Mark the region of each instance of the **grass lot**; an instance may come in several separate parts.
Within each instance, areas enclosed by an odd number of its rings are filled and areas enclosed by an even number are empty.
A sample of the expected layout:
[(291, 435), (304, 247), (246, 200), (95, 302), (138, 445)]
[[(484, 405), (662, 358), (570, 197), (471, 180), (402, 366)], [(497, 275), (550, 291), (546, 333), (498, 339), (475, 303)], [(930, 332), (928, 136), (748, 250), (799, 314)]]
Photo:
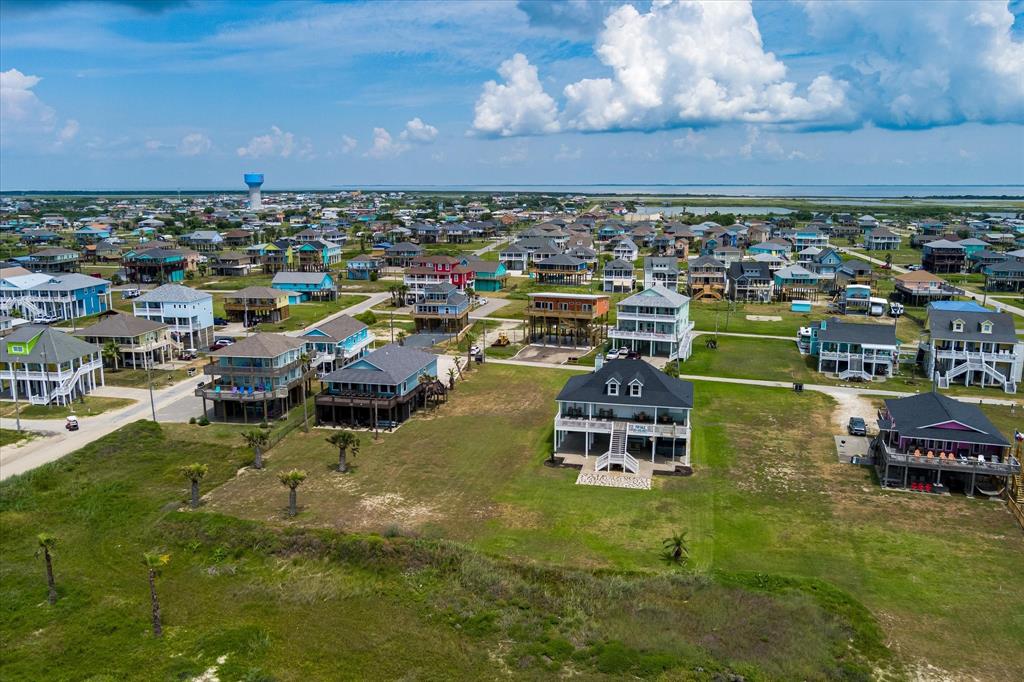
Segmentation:
[(319, 322), (326, 317), (365, 300), (366, 296), (351, 294), (345, 294), (332, 301), (322, 301), (306, 302), (289, 306), (290, 318), (278, 323), (267, 323), (258, 325), (258, 330), (262, 332), (277, 332), (297, 330)]
[[(718, 329), (723, 332), (758, 334), (795, 338), (799, 328), (834, 315), (826, 312), (825, 306), (814, 306), (811, 313), (791, 313), (789, 303), (749, 304), (740, 303), (732, 304), (723, 301), (714, 303), (690, 302), (690, 318), (694, 321), (695, 329), (703, 331), (714, 331), (717, 317)], [(897, 336), (902, 342), (917, 341), (923, 331), (924, 309), (909, 307), (906, 314), (897, 320)], [(843, 321), (868, 324), (892, 324), (892, 317), (875, 318), (859, 315), (839, 316)], [(748, 320), (747, 315), (757, 316), (782, 317), (777, 321)]]
[(12, 445), (22, 441), (29, 440), (34, 436), (30, 431), (19, 431), (12, 429), (0, 428), (0, 447)]
[[(688, 530), (694, 565), (702, 573), (749, 571), (827, 580), (850, 592), (878, 617), (888, 639), (910, 661), (923, 660), (947, 670), (991, 680), (1016, 679), (1024, 675), (1024, 659), (1006, 653), (1020, 650), (1024, 627), (1018, 616), (1024, 603), (1024, 593), (1016, 589), (1024, 535), (1000, 505), (961, 497), (929, 498), (880, 490), (867, 470), (836, 463), (831, 440), (830, 399), (820, 394), (698, 382), (693, 458), (697, 474), (691, 478), (656, 479), (651, 492), (574, 486), (576, 471), (540, 466), (550, 447), (553, 398), (569, 373), (486, 364), (457, 389), (448, 404), (375, 441), (365, 434), (354, 474), (340, 478), (328, 469), (336, 456), (323, 439), (327, 432), (297, 433), (271, 454), (270, 473), (301, 466), (311, 474), (300, 493), (300, 525), (359, 531), (383, 531), (395, 527), (424, 536), (458, 539), (493, 554), (544, 564), (632, 570), (657, 570), (659, 540), (678, 528)], [(210, 509), (281, 525), (285, 496), (273, 476), (233, 478), (210, 495)], [(968, 590), (959, 576), (971, 576)]]
[[(0, 661), (7, 679), (190, 679), (200, 676), (225, 680), (392, 679), (495, 679), (514, 671), (529, 679), (573, 671), (587, 679), (669, 676), (711, 680), (741, 675), (746, 679), (865, 679), (871, 660), (886, 661), (877, 627), (860, 605), (822, 581), (720, 571), (691, 575), (662, 570), (640, 574), (596, 573), (511, 563), (441, 541), (349, 535), (298, 528), (276, 530), (281, 512), (271, 506), (269, 524), (244, 522), (216, 513), (212, 504), (197, 513), (180, 510), (187, 486), (177, 467), (197, 459), (211, 466), (202, 490), (246, 479), (254, 489), (271, 480), (276, 471), (235, 473), (249, 458), (234, 427), (173, 427), (138, 421), (60, 461), (0, 484), (0, 546), (4, 555)], [(162, 640), (149, 636), (149, 605), (142, 551), (169, 552), (171, 559), (157, 581), (165, 627)], [(59, 596), (56, 606), (47, 607), (41, 560), (35, 554), (35, 534), (44, 530), (59, 537), (54, 563)], [(546, 487), (573, 489), (565, 471), (543, 469), (529, 453), (509, 463), (521, 474), (524, 464)], [(313, 475), (338, 492), (365, 479), (369, 468), (349, 477)], [(300, 488), (301, 523), (307, 521), (306, 487)], [(286, 493), (277, 485), (273, 499), (282, 502)], [(697, 665), (706, 673), (691, 677)]]
[[(146, 388), (148, 384), (147, 373), (145, 369), (123, 368), (115, 371), (107, 367), (104, 373), (105, 385), (135, 388)], [(150, 371), (154, 388), (158, 389), (181, 381), (187, 378), (186, 368), (170, 370), (159, 370), (155, 369)]]
[[(86, 396), (83, 401), (76, 401), (71, 405), (66, 406), (50, 405), (30, 405), (24, 401), (20, 401), (20, 417), (26, 419), (61, 419), (69, 415), (76, 415), (82, 417), (93, 416), (130, 405), (137, 401), (131, 399), (93, 396)], [(15, 415), (15, 402), (3, 399), (0, 403), (0, 416), (13, 419)]]
[(203, 278), (198, 278), (190, 282), (184, 282), (192, 288), (210, 290), (225, 290), (229, 291), (238, 290), (251, 286), (270, 286), (273, 275), (260, 273), (241, 276), (215, 276), (211, 275)]
[(824, 383), (824, 376), (810, 370), (805, 359), (797, 350), (795, 341), (719, 336), (717, 350), (708, 350), (702, 337), (697, 337), (691, 357), (681, 364), (680, 373), (686, 375), (715, 376), (789, 382)]

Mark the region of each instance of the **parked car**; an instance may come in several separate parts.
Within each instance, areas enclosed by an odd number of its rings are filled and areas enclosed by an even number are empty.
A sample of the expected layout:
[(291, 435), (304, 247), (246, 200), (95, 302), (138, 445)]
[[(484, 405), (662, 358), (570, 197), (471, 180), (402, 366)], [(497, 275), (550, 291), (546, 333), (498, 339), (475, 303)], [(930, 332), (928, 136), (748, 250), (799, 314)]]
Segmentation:
[(475, 356), (480, 355), (482, 351), (481, 350), (480, 346), (476, 345), (472, 345), (469, 351), (471, 356)]
[(43, 315), (37, 315), (33, 318), (32, 322), (35, 324), (49, 324), (57, 322), (61, 319), (54, 315), (41, 314)]
[(897, 318), (903, 315), (905, 311), (903, 304), (894, 301), (889, 303), (889, 315), (892, 317)]
[(910, 264), (912, 265), (908, 265), (906, 269), (909, 271), (917, 271), (922, 270), (923, 266), (919, 264)]
[(865, 420), (859, 417), (851, 417), (848, 424), (848, 433), (853, 436), (867, 436), (867, 428)]
[(223, 326), (229, 324), (229, 322), (226, 318), (220, 317), (214, 317), (214, 324), (218, 326)]
[(612, 347), (607, 353), (605, 357), (606, 360), (613, 360), (619, 358), (619, 350)]
[(230, 339), (225, 339), (217, 339), (210, 347), (210, 351), (215, 351), (220, 349), (234, 344), (234, 341)]
[(122, 300), (132, 299), (140, 296), (142, 291), (138, 288), (127, 288), (121, 290), (121, 296)]
[(180, 360), (194, 360), (198, 357), (198, 353), (197, 349), (193, 348), (188, 348), (183, 350), (180, 356)]
[(619, 349), (618, 354), (618, 358), (625, 358), (629, 357), (630, 349), (624, 346)]

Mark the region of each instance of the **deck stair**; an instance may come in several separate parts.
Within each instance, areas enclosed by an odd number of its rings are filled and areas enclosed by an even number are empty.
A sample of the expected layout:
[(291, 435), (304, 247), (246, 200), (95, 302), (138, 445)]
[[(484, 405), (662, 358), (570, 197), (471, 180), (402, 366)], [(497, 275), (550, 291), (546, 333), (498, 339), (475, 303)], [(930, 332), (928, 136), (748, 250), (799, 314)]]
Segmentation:
[(1005, 387), (1007, 379), (1003, 374), (990, 365), (982, 361), (971, 358), (966, 361), (947, 371), (943, 377), (947, 383), (953, 379), (969, 371), (979, 371), (994, 379), (994, 383)]
[(850, 355), (848, 362), (848, 368), (839, 374), (839, 378), (845, 380), (852, 378), (868, 381), (872, 380), (872, 375), (864, 370), (863, 357)]
[(627, 439), (626, 422), (615, 422), (610, 439), (609, 450), (597, 458), (594, 471), (609, 470), (612, 465), (619, 465), (623, 471), (635, 474), (639, 471), (639, 462), (626, 451)]

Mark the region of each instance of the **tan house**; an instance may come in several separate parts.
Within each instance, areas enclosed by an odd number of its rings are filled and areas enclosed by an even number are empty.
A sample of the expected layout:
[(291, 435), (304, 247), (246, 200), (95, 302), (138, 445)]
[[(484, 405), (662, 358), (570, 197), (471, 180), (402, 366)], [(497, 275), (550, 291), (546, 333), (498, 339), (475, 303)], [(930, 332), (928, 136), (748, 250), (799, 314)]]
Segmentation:
[(77, 337), (101, 347), (112, 341), (117, 344), (119, 351), (118, 366), (136, 368), (156, 365), (170, 360), (176, 349), (176, 344), (171, 339), (168, 325), (126, 314), (108, 315), (95, 324), (74, 333)]
[(277, 322), (287, 319), (290, 315), (289, 305), (293, 300), (297, 303), (302, 294), (261, 286), (252, 286), (233, 292), (227, 292), (224, 296), (224, 307), (227, 318), (232, 321), (240, 321), (247, 325), (255, 324), (261, 322)]

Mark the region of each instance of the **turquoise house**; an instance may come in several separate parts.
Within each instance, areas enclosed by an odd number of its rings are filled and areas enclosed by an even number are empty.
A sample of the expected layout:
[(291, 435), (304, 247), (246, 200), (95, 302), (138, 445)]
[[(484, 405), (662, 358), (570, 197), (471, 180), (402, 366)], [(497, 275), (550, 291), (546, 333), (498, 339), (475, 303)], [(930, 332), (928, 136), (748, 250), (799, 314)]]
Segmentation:
[(312, 300), (334, 300), (337, 296), (337, 288), (331, 274), (327, 272), (306, 272), (280, 271), (275, 274), (271, 283), (272, 288), (282, 290), (297, 295), (297, 302)]

